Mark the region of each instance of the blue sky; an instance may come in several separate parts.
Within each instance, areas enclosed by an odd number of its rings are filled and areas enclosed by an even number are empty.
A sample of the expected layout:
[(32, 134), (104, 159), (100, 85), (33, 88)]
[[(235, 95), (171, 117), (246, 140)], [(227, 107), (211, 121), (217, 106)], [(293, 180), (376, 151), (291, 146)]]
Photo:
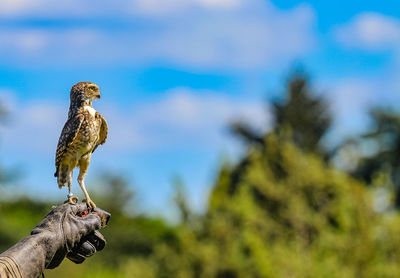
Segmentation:
[[(222, 160), (228, 158), (234, 160), (243, 150), (238, 142), (228, 134), (226, 126), (231, 120), (246, 119), (259, 129), (268, 128), (271, 119), (264, 101), (269, 97), (279, 97), (283, 90), (287, 76), (294, 64), (302, 64), (309, 74), (316, 90), (328, 100), (335, 118), (335, 127), (331, 134), (332, 140), (359, 132), (368, 125), (366, 111), (372, 105), (383, 105), (398, 108), (399, 95), (400, 41), (400, 6), (394, 1), (299, 1), (227, 0), (127, 0), (105, 1), (72, 0), (66, 1), (36, 0), (0, 0), (0, 96), (10, 112), (9, 121), (3, 126), (0, 144), (0, 162), (10, 168), (18, 168), (24, 177), (18, 182), (27, 186), (16, 189), (35, 197), (63, 199), (67, 190), (59, 191), (54, 178), (54, 153), (60, 131), (66, 119), (70, 88), (74, 83), (85, 80), (97, 83), (102, 90), (102, 99), (93, 105), (108, 119), (110, 130), (109, 140), (93, 157), (88, 176), (88, 192), (96, 190), (96, 176), (106, 171), (119, 173), (129, 178), (138, 194), (139, 205), (145, 211), (164, 214), (171, 209), (172, 178), (179, 174), (185, 181), (190, 201), (196, 209), (204, 209), (206, 197)], [(81, 195), (80, 189), (74, 182), (75, 193)]]

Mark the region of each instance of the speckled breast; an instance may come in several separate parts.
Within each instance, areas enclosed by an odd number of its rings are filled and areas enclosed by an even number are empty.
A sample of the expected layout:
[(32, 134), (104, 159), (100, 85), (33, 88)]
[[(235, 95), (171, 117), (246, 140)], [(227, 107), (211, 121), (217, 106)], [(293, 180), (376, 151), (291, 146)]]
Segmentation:
[(81, 130), (78, 142), (79, 142), (79, 149), (82, 154), (86, 153), (92, 150), (96, 145), (99, 139), (99, 134), (101, 122), (101, 120), (98, 114), (92, 115), (89, 112), (85, 111), (84, 114), (84, 119), (81, 126)]

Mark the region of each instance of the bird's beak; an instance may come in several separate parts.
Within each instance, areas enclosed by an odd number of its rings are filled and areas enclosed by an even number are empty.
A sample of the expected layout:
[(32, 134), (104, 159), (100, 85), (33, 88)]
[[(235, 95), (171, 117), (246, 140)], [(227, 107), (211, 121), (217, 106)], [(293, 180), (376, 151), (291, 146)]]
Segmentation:
[(99, 92), (95, 95), (98, 100), (99, 98), (100, 100), (101, 96), (100, 92)]

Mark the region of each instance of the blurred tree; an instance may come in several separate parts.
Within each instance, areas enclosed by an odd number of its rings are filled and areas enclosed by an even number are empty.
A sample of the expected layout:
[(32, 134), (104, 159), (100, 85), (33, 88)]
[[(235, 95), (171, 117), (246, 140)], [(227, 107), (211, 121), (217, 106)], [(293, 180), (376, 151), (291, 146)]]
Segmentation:
[(8, 113), (8, 112), (4, 107), (4, 106), (0, 104), (0, 119), (3, 123), (7, 117)]
[[(0, 168), (0, 186), (1, 186), (5, 184), (13, 178), (13, 175), (1, 167)], [(3, 106), (1, 102), (0, 103), (0, 124), (4, 124), (5, 120), (7, 119), (8, 113), (4, 106)]]
[(0, 201), (0, 253), (24, 237), (28, 235), (31, 231), (51, 209), (51, 205), (46, 203), (24, 197), (22, 198), (10, 201)]
[[(231, 125), (232, 132), (244, 139), (249, 149), (254, 148), (261, 148), (261, 150), (266, 148), (265, 138), (274, 133), (284, 134), (298, 147), (304, 151), (323, 155), (325, 159), (330, 158), (331, 153), (322, 146), (321, 141), (329, 129), (332, 121), (327, 104), (322, 98), (318, 97), (312, 92), (307, 79), (304, 75), (298, 74), (294, 74), (289, 80), (287, 90), (284, 97), (279, 100), (271, 101), (273, 117), (274, 118), (273, 129), (264, 134), (260, 134), (253, 130), (250, 123), (238, 122)], [(239, 178), (246, 169), (249, 163), (249, 157), (244, 157), (231, 174), (229, 189), (231, 193), (236, 190), (239, 184)], [(279, 164), (274, 163), (275, 175), (284, 175)]]
[(351, 144), (357, 148), (359, 157), (355, 169), (350, 172), (357, 178), (364, 180), (368, 184), (370, 184), (375, 176), (381, 172), (387, 172), (391, 178), (391, 181), (395, 188), (395, 206), (400, 209), (400, 114), (390, 110), (384, 109), (373, 109), (370, 113), (372, 121), (372, 130), (364, 134), (355, 140), (349, 140), (345, 145)]
[(176, 176), (173, 180), (173, 183), (175, 190), (174, 200), (176, 205), (179, 210), (181, 223), (184, 224), (188, 224), (189, 220), (192, 216), (192, 214), (189, 206), (187, 202), (187, 194), (185, 190), (184, 182), (183, 181), (180, 177)]
[(301, 76), (294, 76), (289, 83), (287, 95), (286, 99), (283, 103), (279, 101), (273, 102), (274, 114), (277, 128), (291, 128), (293, 143), (303, 150), (307, 151), (322, 152), (323, 150), (320, 144), (321, 140), (330, 127), (332, 120), (327, 105), (323, 99), (314, 95), (310, 87), (306, 78)]
[[(196, 225), (188, 225), (183, 222), (176, 227), (171, 227), (159, 218), (127, 214), (124, 209), (112, 216), (109, 226), (102, 231), (108, 240), (107, 248), (80, 266), (65, 262), (58, 269), (45, 272), (47, 277), (70, 277), (78, 272), (81, 277), (107, 277), (181, 278), (304, 277), (398, 277), (400, 273), (398, 261), (400, 257), (400, 217), (398, 213), (377, 213), (373, 208), (372, 196), (377, 188), (368, 188), (348, 175), (328, 165), (316, 154), (303, 152), (291, 142), (291, 138), (284, 133), (270, 133), (265, 139), (265, 148), (251, 148), (246, 156), (248, 165), (237, 178), (239, 185), (236, 190), (231, 191), (229, 185), (238, 165), (223, 164), (210, 196), (208, 208), (202, 216), (196, 216)], [(0, 210), (0, 241), (14, 241), (28, 233), (50, 208), (49, 204), (21, 200), (11, 203), (3, 203)], [(128, 186), (126, 182), (112, 181), (109, 188), (123, 188)], [(187, 214), (188, 222), (193, 224), (193, 214)]]
[(135, 195), (131, 188), (132, 188), (127, 179), (122, 175), (107, 173), (100, 176), (101, 185), (95, 198), (102, 209), (109, 211), (112, 215), (109, 227), (103, 231), (108, 243), (107, 252), (101, 253), (97, 259), (107, 263), (109, 267), (115, 267), (129, 257), (134, 256), (145, 257), (152, 253), (155, 245), (160, 241), (173, 240), (174, 234), (172, 229), (160, 218), (144, 216), (139, 214), (135, 209)]
[[(153, 252), (145, 259), (141, 257), (131, 257), (121, 269), (124, 277), (133, 277), (139, 275), (146, 277), (187, 277), (204, 278), (275, 277), (397, 277), (400, 273), (400, 267), (397, 262), (400, 251), (400, 242), (396, 234), (400, 230), (399, 215), (395, 214), (387, 218), (373, 210), (370, 191), (359, 182), (344, 173), (329, 167), (318, 155), (305, 153), (296, 147), (287, 136), (272, 133), (265, 137), (265, 150), (253, 149), (248, 155), (248, 166), (239, 179), (240, 185), (234, 193), (229, 191), (230, 179), (237, 166), (223, 165), (211, 195), (208, 209), (200, 220), (200, 225), (194, 226), (183, 225), (176, 231), (177, 241), (173, 244), (162, 242), (154, 246)], [(279, 175), (276, 172), (276, 165), (280, 165)]]
[[(289, 79), (287, 91), (284, 97), (271, 102), (272, 106), (272, 112), (274, 120), (274, 129), (278, 131), (286, 130), (290, 133), (294, 144), (306, 151), (321, 153), (327, 153), (321, 144), (321, 140), (329, 129), (331, 125), (332, 120), (325, 100), (313, 93), (305, 76), (296, 74)], [(269, 134), (257, 134), (247, 123), (240, 122), (232, 125), (233, 132), (244, 138), (248, 142), (257, 145), (264, 145), (263, 137)]]
[[(16, 181), (20, 178), (21, 174), (21, 170), (16, 167), (14, 168), (6, 168), (2, 166), (4, 165), (0, 165), (0, 187), (10, 184)], [(9, 117), (9, 112), (2, 103), (0, 98), (0, 125), (5, 125), (8, 123)], [(1, 199), (1, 194), (0, 197)]]
[[(108, 211), (114, 215), (120, 215), (124, 214), (124, 210), (128, 209), (128, 205), (132, 205), (132, 201), (135, 195), (130, 186), (128, 181), (123, 175), (119, 175), (111, 173), (106, 173), (101, 175), (99, 184), (100, 188), (98, 196), (96, 196), (96, 199), (99, 199), (102, 205), (102, 208)], [(130, 207), (130, 211), (134, 211), (132, 207)]]

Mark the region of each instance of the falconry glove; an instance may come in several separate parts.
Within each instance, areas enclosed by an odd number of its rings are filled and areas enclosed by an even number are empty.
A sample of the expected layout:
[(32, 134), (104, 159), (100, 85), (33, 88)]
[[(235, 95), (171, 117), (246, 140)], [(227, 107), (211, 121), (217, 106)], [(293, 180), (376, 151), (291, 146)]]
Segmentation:
[[(15, 245), (0, 255), (0, 272), (1, 278), (12, 277), (35, 278), (42, 274), (45, 269), (51, 269), (57, 267), (63, 260), (66, 257), (75, 263), (82, 263), (86, 258), (103, 249), (106, 242), (103, 236), (97, 230), (106, 226), (111, 214), (97, 208), (90, 211), (85, 203), (75, 204), (66, 203), (55, 208), (32, 230), (31, 235), (23, 239)], [(11, 269), (14, 273), (7, 276), (1, 272), (2, 266), (2, 260), (4, 260), (3, 269)]]

